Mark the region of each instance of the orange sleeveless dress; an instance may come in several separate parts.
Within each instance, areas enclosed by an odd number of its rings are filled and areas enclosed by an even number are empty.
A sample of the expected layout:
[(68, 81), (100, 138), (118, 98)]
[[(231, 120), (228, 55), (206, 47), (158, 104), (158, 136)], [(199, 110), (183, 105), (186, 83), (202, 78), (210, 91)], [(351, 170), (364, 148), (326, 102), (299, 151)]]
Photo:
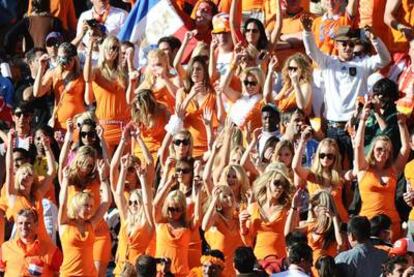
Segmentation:
[(97, 273), (94, 264), (93, 252), (95, 237), (95, 233), (92, 226), (89, 222), (86, 226), (86, 230), (83, 236), (77, 227), (69, 224), (64, 227), (65, 228), (62, 234), (60, 235), (64, 258), (60, 270), (60, 277), (72, 277), (76, 276), (89, 277), (97, 277)]
[(147, 226), (140, 227), (135, 230), (132, 234), (128, 234), (128, 227), (127, 222), (121, 220), (121, 226), (118, 237), (118, 245), (117, 252), (115, 260), (116, 266), (113, 273), (115, 276), (119, 276), (121, 274), (124, 263), (127, 261), (134, 265), (137, 259), (140, 255), (145, 254), (147, 248), (153, 235), (153, 231)]
[(164, 86), (156, 90), (154, 89), (152, 90), (155, 98), (157, 102), (162, 104), (167, 108), (170, 113), (170, 114), (174, 114), (175, 104), (175, 99), (170, 93), (167, 88), (167, 87)]
[(263, 105), (264, 105), (264, 102), (265, 101), (261, 100), (254, 105), (253, 109), (249, 111), (245, 121), (243, 125), (241, 126), (240, 127), (244, 129), (250, 124), (251, 128), (251, 130), (254, 130), (258, 128), (261, 128), (262, 126), (261, 110)]
[(375, 216), (380, 214), (384, 214), (390, 217), (392, 221), (392, 242), (401, 237), (400, 236), (401, 229), (400, 222), (400, 218), (395, 205), (395, 197), (397, 182), (397, 178), (396, 174), (392, 168), (390, 168), (386, 170), (389, 177), (388, 183), (382, 184), (380, 178), (370, 169), (367, 170), (361, 180), (359, 180), (359, 187), (362, 203), (359, 215), (368, 217), (370, 219)]
[[(189, 245), (188, 257), (189, 267), (191, 269), (195, 267), (199, 267), (201, 265), (200, 261), (202, 254), (202, 241), (201, 239), (199, 227), (195, 228), (193, 228)], [(194, 213), (194, 209), (195, 203), (190, 203), (192, 204), (187, 204), (187, 217), (192, 218)]]
[(66, 129), (66, 123), (67, 119), (72, 118), (76, 115), (85, 111), (84, 97), (85, 85), (82, 75), (77, 78), (66, 85), (66, 91), (65, 88), (64, 81), (61, 79), (53, 76), (53, 90), (55, 98), (55, 105), (56, 113), (55, 128), (60, 129)]
[(225, 220), (219, 215), (216, 220), (216, 224), (209, 229), (205, 233), (205, 238), (211, 249), (216, 249), (222, 251), (225, 257), (225, 267), (223, 272), (223, 276), (234, 276), (236, 275), (235, 271), (233, 267), (233, 263), (234, 251), (239, 247), (244, 245), (241, 238), (240, 234), (238, 218), (235, 216), (232, 221), (233, 221), (234, 225), (230, 228)]
[[(111, 239), (108, 225), (102, 218), (95, 228), (94, 234), (93, 257), (94, 261), (98, 261), (104, 264), (109, 262), (111, 257)], [(92, 193), (94, 200), (93, 213), (95, 213), (98, 208), (100, 204), (100, 183), (96, 180), (82, 191)], [(79, 188), (70, 185), (68, 188), (68, 203), (71, 203), (72, 198), (79, 192), (81, 191)]]
[(260, 207), (256, 203), (252, 205), (251, 216), (251, 224), (249, 228), (249, 233), (255, 241), (254, 253), (257, 259), (260, 260), (264, 259), (267, 255), (275, 255), (280, 258), (286, 257), (286, 249), (284, 234), (284, 228), (287, 216), (288, 211), (287, 209), (283, 209), (277, 212), (277, 215), (272, 215), (273, 219), (270, 223), (264, 220), (260, 213)]
[(177, 277), (186, 277), (189, 272), (188, 257), (188, 253), (189, 245), (191, 238), (191, 228), (182, 228), (172, 233), (169, 228), (167, 223), (161, 223), (156, 225), (156, 257), (167, 257), (171, 259), (171, 272)]
[(187, 113), (184, 122), (185, 129), (186, 127), (192, 135), (194, 143), (193, 144), (193, 156), (198, 157), (202, 156), (208, 149), (208, 143), (206, 130), (203, 121), (203, 112), (206, 108), (210, 109), (213, 113), (213, 117), (212, 121), (213, 123), (213, 127), (217, 127), (218, 123), (216, 115), (216, 97), (214, 93), (211, 92), (206, 95), (204, 101), (199, 108), (195, 100), (191, 100), (188, 106), (186, 111)]
[[(275, 102), (277, 107), (280, 111), (281, 112), (288, 112), (293, 110), (297, 108), (296, 99), (296, 93), (293, 88), (291, 88), (289, 94), (287, 95), (283, 98)], [(281, 89), (286, 89), (284, 88), (283, 88)]]
[(95, 113), (100, 123), (104, 130), (104, 137), (111, 153), (113, 149), (115, 149), (118, 144), (122, 134), (122, 128), (131, 120), (130, 109), (126, 101), (125, 89), (117, 82), (107, 80), (100, 76), (99, 81), (95, 80), (92, 84), (93, 93), (96, 101), (96, 109)]

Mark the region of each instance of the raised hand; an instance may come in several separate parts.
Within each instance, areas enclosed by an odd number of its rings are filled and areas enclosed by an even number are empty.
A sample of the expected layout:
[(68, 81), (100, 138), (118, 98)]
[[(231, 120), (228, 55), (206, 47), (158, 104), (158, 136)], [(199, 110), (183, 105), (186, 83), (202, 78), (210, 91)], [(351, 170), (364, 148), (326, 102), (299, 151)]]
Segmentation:
[(208, 108), (205, 108), (203, 111), (203, 121), (204, 125), (208, 126), (209, 124), (210, 126), (211, 122), (213, 114), (212, 110)]
[(305, 127), (302, 133), (301, 138), (302, 141), (306, 141), (311, 138), (313, 130), (312, 129), (310, 126), (305, 126)]
[(104, 131), (103, 127), (102, 126), (98, 124), (95, 129), (96, 131), (96, 133), (99, 139), (101, 140), (103, 139)]
[(313, 19), (311, 18), (309, 14), (303, 14), (300, 19), (302, 26), (305, 31), (311, 31), (313, 23)]
[(99, 177), (101, 181), (104, 181), (108, 179), (109, 172), (108, 170), (108, 166), (106, 162), (102, 159), (101, 159), (97, 161), (97, 166)]
[(279, 62), (278, 59), (276, 55), (272, 55), (272, 56), (269, 63), (269, 70), (274, 71), (275, 71)]
[(38, 62), (39, 68), (43, 70), (47, 68), (48, 66), (48, 62), (50, 58), (48, 54), (43, 54), (38, 60)]

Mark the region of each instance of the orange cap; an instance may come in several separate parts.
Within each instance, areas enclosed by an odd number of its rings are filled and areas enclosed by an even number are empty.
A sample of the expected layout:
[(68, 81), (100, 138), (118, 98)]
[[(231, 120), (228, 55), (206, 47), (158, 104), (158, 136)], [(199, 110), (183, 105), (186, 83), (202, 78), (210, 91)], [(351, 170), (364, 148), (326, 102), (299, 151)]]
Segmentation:
[(226, 32), (230, 32), (229, 16), (228, 14), (223, 12), (218, 14), (213, 17), (212, 22), (213, 28), (212, 32), (213, 34)]
[(392, 248), (389, 252), (389, 255), (392, 256), (403, 256), (409, 253), (414, 253), (414, 243), (411, 239), (405, 238), (401, 238), (395, 242)]

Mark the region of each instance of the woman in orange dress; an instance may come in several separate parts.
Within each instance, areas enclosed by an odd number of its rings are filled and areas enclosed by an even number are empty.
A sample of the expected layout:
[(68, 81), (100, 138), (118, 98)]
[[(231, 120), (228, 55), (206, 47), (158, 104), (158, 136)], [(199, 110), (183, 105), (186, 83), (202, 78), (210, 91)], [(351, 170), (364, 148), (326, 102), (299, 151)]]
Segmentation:
[(120, 60), (120, 44), (117, 38), (113, 36), (107, 36), (100, 47), (100, 53), (97, 68), (92, 69), (92, 50), (95, 39), (91, 37), (84, 68), (84, 78), (86, 83), (85, 98), (85, 102), (88, 106), (96, 102), (96, 108), (95, 112), (96, 116), (104, 130), (104, 137), (108, 146), (110, 156), (118, 144), (121, 137), (122, 129), (130, 120), (130, 110), (126, 100), (127, 74), (122, 68)]
[(187, 276), (190, 270), (188, 257), (190, 244), (193, 230), (198, 230), (201, 214), (200, 191), (200, 182), (193, 182), (194, 199), (194, 211), (192, 217), (187, 216), (187, 207), (185, 194), (179, 190), (170, 191), (176, 184), (176, 179), (175, 175), (171, 175), (168, 180), (162, 179), (160, 188), (154, 200), (154, 205), (153, 212), (156, 225), (156, 257), (165, 257), (171, 259), (171, 271), (175, 276), (182, 277)]
[[(327, 255), (334, 257), (338, 254), (338, 251), (345, 245), (341, 234), (340, 223), (333, 198), (327, 191), (321, 190), (310, 199), (310, 206), (307, 222), (299, 222), (299, 207), (302, 201), (301, 197), (302, 189), (298, 189), (298, 190), (293, 197), (292, 205), (289, 211), (284, 232), (286, 235), (295, 230), (305, 233), (307, 236), (309, 245), (313, 251), (313, 260), (314, 265), (320, 256)], [(314, 276), (318, 276), (317, 271), (313, 267)]]
[(127, 91), (128, 99), (128, 103), (132, 103), (135, 96), (139, 91), (144, 89), (152, 91), (157, 102), (165, 106), (171, 114), (174, 113), (175, 102), (175, 98), (177, 90), (180, 85), (179, 79), (170, 73), (168, 56), (162, 49), (154, 49), (149, 52), (147, 58), (148, 60), (142, 83), (141, 83), (136, 90), (138, 73), (136, 72), (130, 74), (130, 84)]
[(121, 158), (121, 169), (120, 174), (114, 195), (114, 200), (119, 212), (121, 222), (121, 226), (118, 237), (118, 246), (115, 261), (116, 265), (113, 274), (119, 277), (126, 262), (135, 265), (136, 260), (140, 255), (144, 254), (152, 238), (154, 230), (154, 226), (152, 214), (152, 189), (150, 183), (146, 183), (145, 172), (137, 163), (133, 169), (139, 177), (141, 184), (141, 189), (136, 189), (131, 192), (127, 202), (124, 192), (126, 177), (129, 167), (128, 155)]
[(69, 43), (65, 42), (59, 46), (57, 59), (58, 63), (58, 66), (52, 70), (46, 71), (49, 57), (46, 54), (39, 58), (39, 69), (36, 76), (33, 89), (33, 93), (35, 97), (41, 97), (50, 91), (55, 95), (55, 104), (50, 124), (55, 130), (66, 129), (66, 121), (76, 115), (85, 111), (84, 99), (85, 83), (81, 71), (79, 59), (77, 55), (76, 47)]
[[(213, 128), (217, 127), (218, 120), (223, 116), (222, 111), (222, 105), (217, 103), (217, 101), (221, 101), (216, 97), (215, 92), (210, 83), (207, 65), (203, 57), (197, 56), (192, 58), (187, 69), (186, 79), (184, 81), (184, 88), (178, 92), (176, 102), (181, 108), (185, 112), (184, 127), (187, 128), (192, 135), (194, 141), (193, 150), (193, 156), (196, 158), (202, 157), (205, 152), (212, 146), (212, 140)], [(204, 116), (205, 114), (209, 114), (209, 116)], [(208, 120), (204, 118), (209, 117)]]
[(362, 111), (354, 145), (355, 152), (354, 169), (357, 175), (362, 204), (359, 215), (366, 216), (370, 219), (375, 216), (383, 213), (392, 219), (392, 228), (391, 240), (394, 241), (400, 237), (401, 231), (401, 224), (399, 215), (395, 205), (397, 178), (403, 170), (408, 158), (410, 152), (409, 141), (409, 136), (406, 123), (406, 119), (404, 115), (398, 115), (398, 126), (401, 139), (401, 147), (395, 160), (393, 160), (392, 153), (392, 141), (386, 136), (377, 136), (371, 144), (371, 148), (367, 156), (364, 156), (364, 138), (367, 119), (370, 112), (370, 100), (365, 105)]
[(307, 141), (310, 137), (312, 131), (311, 127), (307, 127), (303, 132), (293, 159), (292, 166), (295, 174), (301, 179), (306, 181), (306, 185), (310, 198), (320, 190), (328, 191), (332, 196), (335, 202), (341, 222), (347, 223), (349, 218), (342, 199), (342, 196), (344, 181), (341, 175), (341, 159), (339, 149), (336, 141), (330, 138), (324, 138), (319, 144), (315, 156), (313, 160), (311, 169), (304, 168), (302, 165), (302, 159)]
[[(7, 206), (6, 215), (9, 220), (15, 220), (19, 211), (25, 208), (31, 208), (36, 210), (39, 216), (39, 237), (46, 240), (51, 240), (47, 233), (44, 222), (42, 200), (51, 187), (54, 178), (56, 174), (55, 165), (55, 160), (51, 149), (49, 140), (44, 136), (42, 136), (41, 141), (44, 148), (47, 161), (47, 171), (43, 179), (40, 182), (34, 173), (34, 169), (32, 165), (27, 163), (19, 166), (19, 168), (14, 172), (13, 151), (13, 147), (7, 147), (6, 158), (6, 171), (5, 194), (7, 198)], [(11, 129), (8, 134), (8, 144), (6, 145), (12, 146), (16, 134), (14, 129)]]
[[(73, 197), (80, 192), (88, 192), (94, 199), (93, 212), (95, 212), (101, 202), (100, 192), (105, 184), (99, 181), (97, 177), (97, 154), (95, 149), (90, 146), (84, 146), (79, 148), (73, 161), (69, 166), (69, 173), (68, 202), (71, 202)], [(94, 229), (93, 260), (99, 276), (104, 276), (106, 271), (107, 266), (111, 257), (111, 239), (108, 225), (102, 217)], [(59, 178), (61, 184), (63, 180), (63, 167), (61, 163), (59, 166)]]
[(274, 255), (280, 258), (286, 256), (285, 250), (286, 246), (283, 232), (288, 212), (288, 206), (290, 203), (290, 193), (292, 186), (291, 181), (287, 176), (286, 172), (280, 169), (268, 171), (262, 175), (254, 182), (253, 187), (254, 196), (257, 202), (250, 205), (247, 210), (243, 211), (240, 215), (240, 229), (243, 240), (246, 245), (254, 246), (254, 253), (258, 260), (262, 260), (269, 255)]
[(235, 249), (243, 244), (240, 234), (238, 215), (236, 209), (236, 202), (231, 188), (227, 185), (219, 185), (214, 187), (212, 194), (211, 201), (204, 216), (202, 224), (202, 228), (205, 232), (205, 238), (211, 249), (216, 249), (222, 251), (225, 256), (225, 267), (223, 271), (223, 276), (235, 276), (235, 271), (233, 267), (233, 258)]
[(110, 205), (111, 199), (111, 195), (109, 185), (108, 174), (105, 163), (102, 159), (98, 164), (98, 169), (102, 195), (99, 204), (94, 201), (95, 197), (89, 192), (83, 191), (75, 193), (72, 198), (69, 193), (71, 178), (71, 169), (66, 167), (63, 171), (63, 178), (61, 183), (60, 204), (58, 217), (59, 225), (59, 230), (64, 258), (63, 262), (60, 269), (60, 276), (64, 277), (75, 276), (95, 277), (105, 275), (99, 275), (94, 263), (94, 248), (96, 231)]
[[(191, 134), (188, 130), (184, 129), (179, 131), (174, 135), (168, 132), (166, 134), (163, 140), (161, 148), (159, 152), (160, 154), (159, 159), (159, 163), (160, 161), (162, 167), (164, 167), (166, 163), (168, 156), (173, 157), (176, 161), (191, 158), (194, 156), (192, 155), (193, 149), (193, 139)], [(169, 152), (168, 150), (169, 147)]]

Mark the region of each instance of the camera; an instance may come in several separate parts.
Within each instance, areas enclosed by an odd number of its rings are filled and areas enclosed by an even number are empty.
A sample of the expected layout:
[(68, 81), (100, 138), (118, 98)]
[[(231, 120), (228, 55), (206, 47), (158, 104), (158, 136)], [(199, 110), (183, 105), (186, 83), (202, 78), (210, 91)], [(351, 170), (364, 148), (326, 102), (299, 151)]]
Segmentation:
[(99, 24), (97, 20), (95, 19), (89, 19), (91, 20), (86, 20), (86, 24), (91, 28), (96, 28), (98, 25)]

